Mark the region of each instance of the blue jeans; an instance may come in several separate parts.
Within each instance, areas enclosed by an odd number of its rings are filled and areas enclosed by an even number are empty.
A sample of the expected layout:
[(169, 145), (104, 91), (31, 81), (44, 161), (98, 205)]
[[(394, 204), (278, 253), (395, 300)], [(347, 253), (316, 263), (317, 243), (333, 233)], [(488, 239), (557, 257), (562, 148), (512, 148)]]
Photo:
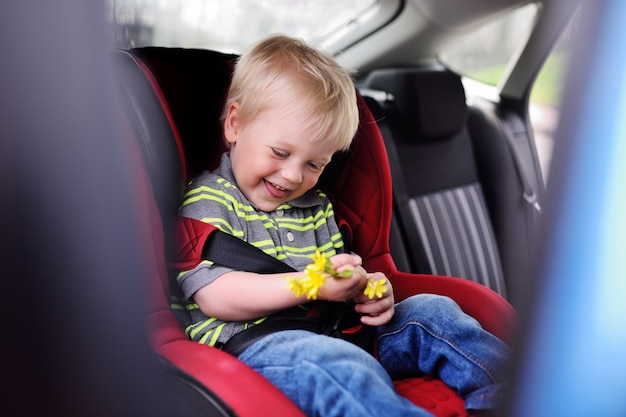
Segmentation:
[(396, 393), (391, 378), (426, 375), (438, 377), (447, 385), (456, 390), (465, 401), (466, 409), (490, 409), (499, 405), (503, 388), (505, 362), (508, 357), (508, 346), (482, 329), (474, 319), (464, 314), (450, 298), (421, 293), (397, 304), (394, 317), (388, 324), (377, 329), (379, 341), (379, 361), (366, 352), (348, 342), (300, 330), (282, 331), (265, 337), (247, 348), (238, 358), (264, 376), (282, 391), (309, 416), (342, 416), (347, 417), (387, 415), (394, 416), (431, 416), (427, 413)]

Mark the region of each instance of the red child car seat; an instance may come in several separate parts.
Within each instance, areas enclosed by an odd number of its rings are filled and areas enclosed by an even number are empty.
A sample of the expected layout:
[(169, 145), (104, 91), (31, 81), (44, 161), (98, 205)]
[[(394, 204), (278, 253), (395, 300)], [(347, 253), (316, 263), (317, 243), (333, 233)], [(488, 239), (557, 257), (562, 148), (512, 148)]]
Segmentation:
[[(151, 284), (151, 305), (147, 316), (151, 343), (156, 353), (213, 394), (222, 406), (241, 416), (303, 415), (292, 403), (263, 378), (235, 358), (214, 348), (187, 340), (170, 307), (169, 282), (164, 260), (173, 256), (168, 242), (172, 242), (177, 210), (185, 183), (203, 170), (215, 168), (225, 145), (222, 138), (220, 117), (235, 57), (207, 50), (151, 47), (117, 52), (116, 57), (133, 133), (140, 143), (155, 202), (152, 212), (154, 227), (161, 230), (155, 243), (157, 271)], [(361, 255), (367, 270), (384, 272), (392, 282), (397, 302), (416, 293), (425, 292), (446, 295), (454, 299), (464, 311), (478, 320), (485, 329), (509, 342), (515, 319), (515, 311), (504, 299), (492, 291), (476, 283), (452, 277), (411, 274), (397, 271), (389, 251), (389, 235), (392, 205), (391, 176), (384, 145), (376, 123), (360, 95), (358, 101), (361, 114), (361, 123), (350, 152), (335, 158), (323, 175), (320, 184), (334, 203), (336, 215), (349, 226), (352, 249)], [(439, 416), (464, 416), (463, 400), (438, 380), (427, 378), (411, 378), (403, 381), (395, 381), (398, 391), (416, 404)]]

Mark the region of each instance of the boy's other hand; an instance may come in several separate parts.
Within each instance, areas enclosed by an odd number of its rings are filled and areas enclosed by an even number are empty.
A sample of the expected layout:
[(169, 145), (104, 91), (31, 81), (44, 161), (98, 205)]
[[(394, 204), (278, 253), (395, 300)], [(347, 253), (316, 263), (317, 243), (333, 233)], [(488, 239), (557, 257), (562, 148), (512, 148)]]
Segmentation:
[(371, 300), (362, 292), (357, 294), (354, 298), (356, 304), (355, 311), (363, 315), (361, 318), (362, 323), (371, 326), (379, 326), (388, 323), (394, 315), (394, 309), (395, 301), (391, 284), (384, 274), (379, 272), (368, 275), (369, 277), (376, 281), (380, 279), (386, 279), (385, 286), (387, 289), (380, 298), (375, 298)]

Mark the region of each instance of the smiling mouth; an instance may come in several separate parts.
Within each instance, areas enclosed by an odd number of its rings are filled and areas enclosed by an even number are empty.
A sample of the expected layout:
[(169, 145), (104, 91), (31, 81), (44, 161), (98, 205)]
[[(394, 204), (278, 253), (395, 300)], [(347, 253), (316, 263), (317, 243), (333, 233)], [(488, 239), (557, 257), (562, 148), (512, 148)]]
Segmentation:
[(278, 185), (267, 180), (265, 180), (266, 188), (268, 192), (272, 197), (277, 198), (285, 198), (289, 193), (291, 191)]

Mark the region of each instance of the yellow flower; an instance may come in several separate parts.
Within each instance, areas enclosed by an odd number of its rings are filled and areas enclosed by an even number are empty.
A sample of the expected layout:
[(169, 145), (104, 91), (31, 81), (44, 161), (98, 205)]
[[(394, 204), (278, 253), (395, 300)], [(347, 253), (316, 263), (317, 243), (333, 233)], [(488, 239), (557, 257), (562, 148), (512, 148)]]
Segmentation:
[(316, 253), (313, 258), (313, 263), (307, 265), (306, 270), (321, 273), (326, 272), (330, 272), (329, 269), (332, 270), (332, 265), (329, 259), (325, 254), (316, 249)]
[(381, 298), (383, 294), (387, 292), (387, 288), (385, 285), (387, 279), (380, 279), (376, 281), (370, 278), (367, 282), (367, 285), (364, 291), (364, 293), (371, 301), (374, 297)]
[[(288, 284), (288, 288), (298, 297), (305, 294), (307, 299), (316, 299), (320, 293), (320, 289), (326, 281), (327, 274), (336, 279), (343, 278), (348, 278), (352, 276), (352, 270), (348, 269), (339, 273), (334, 269), (330, 260), (326, 254), (317, 250), (313, 258), (313, 262), (305, 267), (303, 277), (298, 278), (287, 276)], [(386, 280), (380, 280), (375, 283), (371, 280), (373, 287), (370, 288), (370, 281), (364, 293), (371, 299), (376, 295), (380, 298), (387, 289), (383, 286)], [(367, 292), (370, 291), (372, 295)]]
[(303, 277), (297, 278), (289, 276), (285, 278), (289, 281), (288, 288), (298, 297), (305, 293), (307, 299), (311, 299), (316, 300), (319, 294), (321, 286), (326, 282), (326, 273), (333, 275), (335, 272), (329, 258), (323, 253), (317, 250), (313, 258), (313, 263), (306, 266)]
[(302, 281), (299, 279), (292, 277), (287, 277), (288, 282), (289, 282), (288, 286), (291, 291), (294, 292), (296, 297), (298, 297), (305, 293), (305, 289), (303, 288)]
[(301, 281), (307, 299), (311, 299), (316, 300), (319, 293), (320, 287), (326, 282), (326, 278), (323, 272), (321, 273), (314, 271), (309, 270), (305, 271), (306, 275)]

